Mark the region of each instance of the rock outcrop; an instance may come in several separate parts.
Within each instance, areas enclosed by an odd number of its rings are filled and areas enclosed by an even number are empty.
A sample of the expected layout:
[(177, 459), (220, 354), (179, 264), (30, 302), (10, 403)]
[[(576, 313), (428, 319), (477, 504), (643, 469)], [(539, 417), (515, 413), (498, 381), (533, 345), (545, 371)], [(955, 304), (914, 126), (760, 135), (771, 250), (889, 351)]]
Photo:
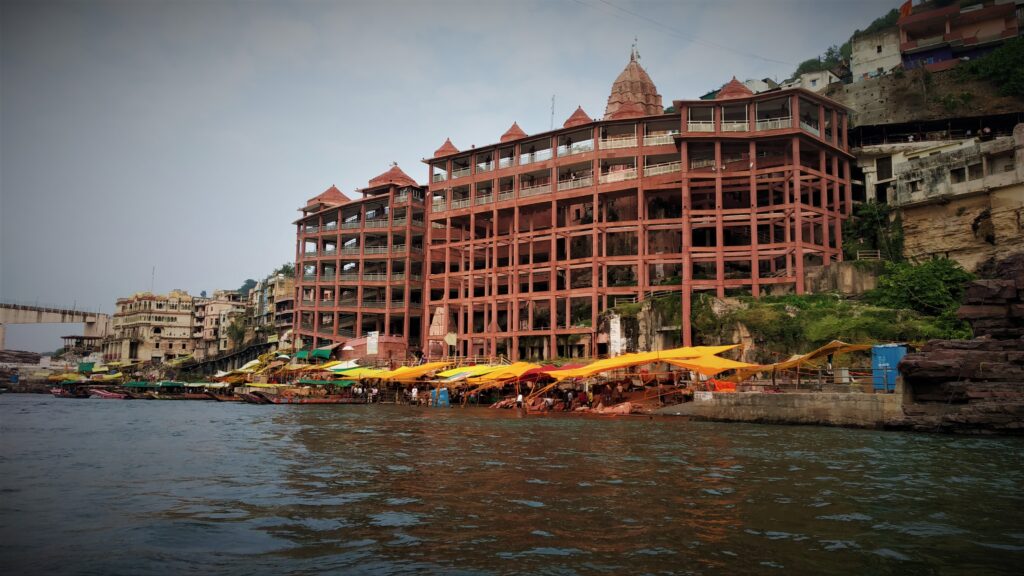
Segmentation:
[(989, 271), (996, 279), (977, 280), (969, 284), (964, 293), (963, 304), (956, 315), (970, 324), (976, 337), (985, 336), (1000, 339), (1019, 339), (1024, 336), (1024, 254), (1017, 254), (992, 265)]

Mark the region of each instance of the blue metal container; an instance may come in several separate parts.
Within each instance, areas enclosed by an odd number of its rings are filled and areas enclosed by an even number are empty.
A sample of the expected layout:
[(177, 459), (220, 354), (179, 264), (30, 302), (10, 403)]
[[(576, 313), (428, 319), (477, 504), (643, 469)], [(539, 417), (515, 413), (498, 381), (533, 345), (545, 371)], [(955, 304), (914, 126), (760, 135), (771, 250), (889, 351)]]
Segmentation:
[(439, 389), (435, 389), (432, 391), (433, 397), (433, 407), (449, 407), (450, 405), (449, 392), (447, 388), (443, 388)]
[(907, 352), (906, 346), (901, 344), (888, 344), (886, 345), (876, 345), (872, 347), (872, 369), (874, 390), (889, 392), (894, 391), (898, 372), (897, 365)]

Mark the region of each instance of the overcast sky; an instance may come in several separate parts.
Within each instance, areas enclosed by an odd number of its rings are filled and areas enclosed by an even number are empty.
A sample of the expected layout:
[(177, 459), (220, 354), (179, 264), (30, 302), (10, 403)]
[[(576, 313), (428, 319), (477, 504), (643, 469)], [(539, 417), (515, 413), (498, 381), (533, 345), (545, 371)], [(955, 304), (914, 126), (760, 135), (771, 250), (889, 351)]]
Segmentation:
[[(160, 293), (178, 287), (192, 292), (237, 287), (248, 277), (259, 278), (294, 257), (296, 208), (332, 184), (349, 193), (396, 162), (416, 180), (426, 181), (426, 158), (449, 136), (459, 149), (494, 143), (514, 120), (529, 134), (549, 129), (553, 94), (557, 126), (581, 104), (590, 116), (601, 117), (611, 83), (626, 64), (635, 36), (643, 64), (669, 106), (672, 99), (695, 98), (735, 76), (786, 78), (800, 61), (815, 56), (898, 4), (897, 0), (683, 2), (616, 0), (377, 2), (3, 2), (0, 23), (0, 298), (112, 311), (115, 298), (151, 288)], [(53, 334), (79, 329), (8, 329), (8, 348), (51, 350), (59, 345)]]

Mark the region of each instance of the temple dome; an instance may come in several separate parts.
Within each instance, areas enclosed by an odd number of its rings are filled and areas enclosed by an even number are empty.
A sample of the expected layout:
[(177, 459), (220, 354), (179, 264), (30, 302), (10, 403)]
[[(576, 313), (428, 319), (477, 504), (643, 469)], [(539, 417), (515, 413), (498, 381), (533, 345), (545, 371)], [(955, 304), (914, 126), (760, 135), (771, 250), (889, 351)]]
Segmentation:
[(724, 85), (719, 91), (715, 97), (715, 100), (719, 100), (748, 97), (753, 95), (753, 92), (745, 85), (737, 80), (735, 76), (733, 76), (732, 80)]
[(369, 187), (373, 188), (386, 185), (393, 184), (400, 186), (415, 186), (416, 182), (409, 176), (400, 169), (396, 163), (387, 171), (369, 180)]
[(460, 152), (451, 142), (450, 138), (446, 138), (445, 142), (434, 152), (434, 157), (445, 156), (453, 154)]
[(584, 111), (580, 105), (576, 110), (563, 124), (563, 128), (568, 128), (590, 123), (593, 121)]
[(504, 143), (526, 137), (527, 135), (518, 125), (515, 121), (510, 128), (501, 136), (499, 142)]
[[(639, 56), (635, 48), (631, 53), (630, 61), (613, 83), (603, 119), (610, 119), (663, 114), (662, 98), (648, 74), (639, 63)], [(622, 107), (633, 104), (640, 106), (628, 106), (626, 111), (619, 112)]]

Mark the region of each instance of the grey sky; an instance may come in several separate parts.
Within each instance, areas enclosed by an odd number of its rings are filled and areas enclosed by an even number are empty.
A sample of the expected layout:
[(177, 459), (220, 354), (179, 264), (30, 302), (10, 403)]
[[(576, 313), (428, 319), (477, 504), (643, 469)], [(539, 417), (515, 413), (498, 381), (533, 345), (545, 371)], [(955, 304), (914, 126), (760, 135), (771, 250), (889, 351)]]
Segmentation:
[[(156, 266), (155, 291), (236, 288), (247, 277), (259, 278), (294, 257), (296, 207), (333, 184), (349, 193), (396, 162), (418, 181), (426, 181), (425, 158), (449, 136), (459, 149), (495, 142), (514, 120), (529, 134), (549, 129), (551, 94), (556, 94), (555, 121), (558, 126), (580, 104), (591, 116), (600, 117), (612, 81), (625, 65), (635, 35), (644, 64), (665, 100), (696, 97), (732, 78), (786, 77), (799, 61), (815, 56), (898, 4), (897, 0), (685, 2), (615, 0), (506, 1), (502, 2), (53, 2), (3, 3), (0, 25), (0, 298), (56, 303), (112, 311), (115, 298), (150, 288), (151, 268)], [(29, 330), (11, 329), (8, 346), (51, 350), (60, 343)]]

